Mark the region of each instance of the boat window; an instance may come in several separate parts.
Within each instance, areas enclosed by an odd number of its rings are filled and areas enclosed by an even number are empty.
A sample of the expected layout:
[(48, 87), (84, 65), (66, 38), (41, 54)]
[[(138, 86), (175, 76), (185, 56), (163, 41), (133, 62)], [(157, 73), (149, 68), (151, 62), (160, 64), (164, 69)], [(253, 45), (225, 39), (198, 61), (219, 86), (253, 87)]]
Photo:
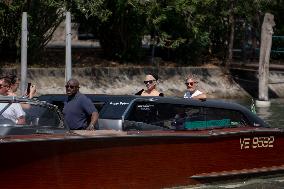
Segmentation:
[(62, 101), (51, 101), (53, 102), (48, 102), (50, 103), (57, 106), (60, 111), (63, 111), (64, 106), (64, 102)]
[[(188, 130), (203, 129), (223, 127), (234, 127), (246, 125), (249, 123), (246, 117), (242, 113), (235, 110), (224, 109), (218, 108), (212, 108), (193, 106), (180, 104), (176, 104), (148, 102), (136, 102), (130, 111), (129, 115), (127, 116), (126, 120), (131, 121), (140, 122), (144, 123), (158, 126), (162, 128), (166, 128), (176, 130)], [(133, 126), (133, 122), (131, 125)]]
[[(242, 113), (236, 110), (225, 109), (219, 108), (206, 108), (205, 111), (206, 111), (207, 121), (215, 122), (213, 121), (216, 120), (215, 126), (218, 126), (218, 120), (220, 126), (242, 126), (249, 125), (249, 122), (246, 116)], [(213, 124), (214, 125), (212, 122), (211, 125)]]
[(155, 125), (161, 128), (166, 129), (180, 130), (184, 130), (185, 121), (190, 119), (197, 121), (205, 121), (205, 116), (201, 107), (196, 107), (188, 106), (181, 104), (175, 104), (148, 102), (137, 102), (132, 108), (128, 117), (126, 120), (138, 122), (142, 122), (148, 124)]
[(25, 115), (25, 118), (26, 122), (23, 126), (39, 126), (58, 127), (62, 127), (62, 124), (60, 116), (58, 112), (52, 107), (43, 105), (35, 104), (30, 104), (23, 102), (19, 103), (11, 103), (9, 107), (7, 107), (7, 105), (5, 110), (5, 105), (9, 104), (7, 103), (0, 103), (0, 109), (1, 113), (0, 120), (0, 126), (14, 126), (18, 124), (16, 122), (18, 114), (17, 112), (19, 112), (23, 111)]
[(100, 114), (100, 118), (103, 119), (121, 119), (122, 116), (125, 111), (129, 105), (129, 103), (128, 101), (118, 100), (114, 100), (109, 102), (108, 102), (103, 105), (107, 108), (102, 108), (101, 112), (99, 112)]
[(156, 121), (157, 121), (157, 111), (156, 106), (155, 104), (143, 103), (141, 104), (137, 104), (131, 114), (131, 119), (138, 122), (152, 123)]
[[(32, 105), (27, 104), (23, 105), (22, 105), (24, 110), (26, 114), (26, 119), (27, 125), (36, 126), (43, 126), (60, 127), (60, 118), (57, 111), (51, 107), (36, 105)], [(27, 107), (23, 107), (26, 105)]]

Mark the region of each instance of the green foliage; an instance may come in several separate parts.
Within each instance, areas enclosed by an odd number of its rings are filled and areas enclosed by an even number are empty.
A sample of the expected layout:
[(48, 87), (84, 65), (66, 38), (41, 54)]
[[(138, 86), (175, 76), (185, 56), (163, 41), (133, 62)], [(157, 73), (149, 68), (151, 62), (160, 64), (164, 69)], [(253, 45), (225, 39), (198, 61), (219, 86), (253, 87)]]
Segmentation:
[[(140, 5), (139, 1), (131, 0), (117, 0), (119, 1), (105, 0), (98, 1), (96, 0), (88, 0), (88, 6), (81, 6), (83, 5), (82, 1), (76, 0), (73, 3), (73, 10), (80, 10), (80, 12), (74, 16), (80, 19), (80, 23), (90, 28), (86, 30), (91, 31), (98, 35), (102, 47), (104, 51), (105, 57), (116, 60), (127, 61), (134, 61), (140, 58), (141, 42), (143, 34), (144, 22), (142, 15), (141, 17), (142, 12), (139, 12)], [(81, 19), (83, 14), (85, 16), (86, 20)]]
[(216, 56), (224, 59), (227, 55), (231, 21), (228, 19), (234, 17), (236, 33), (235, 34), (236, 40), (240, 44), (244, 38), (245, 28), (249, 25), (259, 33), (263, 16), (266, 10), (274, 14), (276, 23), (275, 34), (279, 35), (284, 33), (284, 20), (283, 15), (284, 5), (283, 0), (187, 0), (70, 0), (2, 0), (0, 3), (0, 49), (2, 54), (6, 54), (5, 51), (14, 50), (14, 52), (19, 52), (20, 43), (21, 17), (23, 11), (28, 11), (29, 35), (29, 58), (33, 58), (33, 60), (40, 56), (41, 51), (50, 39), (55, 29), (64, 19), (64, 11), (71, 10), (73, 22), (80, 23), (80, 28), (84, 28), (86, 32), (94, 34), (100, 41), (100, 43), (106, 57), (113, 60), (128, 61), (138, 61), (143, 56), (141, 42), (144, 36), (150, 36), (150, 47), (156, 48), (160, 56), (172, 51), (171, 58), (175, 60), (186, 64), (201, 61), (203, 57), (212, 56)]
[(61, 7), (64, 7), (64, 1), (46, 0), (31, 0), (29, 1), (15, 0), (0, 1), (0, 44), (1, 54), (6, 54), (10, 52), (14, 52), (10, 56), (19, 58), (20, 46), (21, 30), (21, 26), (22, 12), (28, 12), (28, 26), (29, 36), (28, 45), (29, 57), (30, 61), (35, 61), (39, 57), (41, 52), (43, 48), (51, 38), (54, 31), (63, 18), (64, 9)]
[(212, 5), (213, 1), (209, 0), (205, 1), (189, 0), (177, 0), (171, 2), (172, 7), (171, 12), (168, 13), (168, 22), (167, 26), (173, 26), (173, 28), (165, 27), (167, 32), (174, 42), (173, 44), (178, 43), (174, 47), (177, 53), (176, 59), (184, 63), (194, 62), (200, 59), (200, 58), (208, 49), (210, 43), (209, 34), (209, 29), (207, 23), (208, 19), (211, 15), (208, 9)]
[(284, 0), (273, 0), (272, 2), (271, 0), (269, 4), (268, 4), (264, 2), (262, 3), (266, 5), (263, 7), (267, 8), (265, 9), (270, 12), (274, 15), (275, 19), (276, 26), (274, 28), (274, 34), (277, 35), (284, 35), (284, 4)]
[(112, 12), (104, 7), (105, 0), (94, 0), (96, 1), (88, 0), (74, 0), (72, 3), (86, 18), (87, 19), (91, 17), (97, 17), (101, 22), (105, 22), (111, 16)]
[(19, 18), (21, 17), (21, 13), (23, 10), (23, 5), (18, 3), (1, 1), (3, 2), (0, 2), (0, 45), (1, 53), (6, 54), (10, 49), (14, 49), (19, 46), (20, 35), (21, 27), (20, 28), (21, 21)]
[(53, 33), (58, 26), (65, 18), (65, 9), (63, 8), (64, 2), (61, 2), (53, 0), (35, 0), (30, 2), (32, 3), (27, 5), (28, 19), (29, 40), (28, 43), (29, 57), (32, 62), (39, 60), (41, 56), (40, 56), (42, 51), (46, 45), (51, 39)]

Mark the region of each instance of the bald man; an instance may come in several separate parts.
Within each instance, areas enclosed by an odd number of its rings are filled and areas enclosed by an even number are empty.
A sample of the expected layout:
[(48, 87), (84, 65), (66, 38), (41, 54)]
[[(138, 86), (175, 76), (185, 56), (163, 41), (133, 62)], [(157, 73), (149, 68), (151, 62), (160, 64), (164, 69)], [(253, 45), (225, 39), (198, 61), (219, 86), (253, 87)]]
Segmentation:
[(64, 103), (64, 107), (63, 111), (65, 122), (70, 129), (75, 130), (95, 130), (95, 126), (97, 122), (99, 115), (97, 110), (91, 100), (84, 95), (79, 92), (79, 84), (78, 80), (74, 79), (70, 79), (66, 84), (65, 86), (66, 90), (66, 93), (68, 97), (66, 102)]

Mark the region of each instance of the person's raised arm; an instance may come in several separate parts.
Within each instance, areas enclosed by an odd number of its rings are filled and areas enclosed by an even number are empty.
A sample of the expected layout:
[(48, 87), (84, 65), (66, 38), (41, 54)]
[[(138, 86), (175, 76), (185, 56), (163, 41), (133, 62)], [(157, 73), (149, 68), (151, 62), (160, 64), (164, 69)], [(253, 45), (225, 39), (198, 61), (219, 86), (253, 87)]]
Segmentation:
[(192, 97), (193, 99), (206, 100), (207, 96), (205, 93), (201, 93), (203, 94), (200, 94), (196, 96)]
[(28, 95), (28, 98), (32, 99), (36, 94), (36, 86), (35, 85), (31, 85), (30, 89), (30, 93), (26, 95)]

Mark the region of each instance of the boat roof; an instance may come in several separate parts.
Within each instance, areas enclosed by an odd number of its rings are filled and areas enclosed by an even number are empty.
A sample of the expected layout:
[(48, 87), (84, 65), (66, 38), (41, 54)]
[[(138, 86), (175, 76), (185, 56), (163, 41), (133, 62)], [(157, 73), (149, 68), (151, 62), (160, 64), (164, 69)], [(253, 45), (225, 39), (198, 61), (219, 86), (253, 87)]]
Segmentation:
[[(208, 99), (203, 101), (194, 99), (187, 99), (176, 97), (146, 97), (131, 95), (111, 95), (89, 94), (85, 95), (91, 99), (94, 104), (98, 103), (102, 105), (102, 108), (99, 113), (100, 119), (113, 120), (122, 120), (127, 117), (127, 113), (131, 112), (131, 110), (134, 110), (133, 107), (137, 107), (142, 104), (143, 105), (154, 105), (154, 107), (157, 103), (160, 108), (164, 108), (164, 104), (171, 104), (170, 107), (181, 106), (185, 105), (191, 107), (192, 106), (213, 108), (213, 113), (214, 115), (215, 108), (227, 110), (236, 110), (242, 112), (250, 121), (250, 128), (247, 128), (249, 132), (255, 132), (259, 128), (262, 132), (264, 128), (269, 126), (255, 114), (250, 111), (245, 107), (233, 102), (229, 102), (225, 100), (212, 99)], [(0, 101), (5, 103), (8, 102), (25, 102), (34, 103), (38, 105), (45, 105), (55, 107), (54, 102), (63, 104), (67, 99), (67, 95), (61, 94), (52, 94), (50, 95), (44, 95), (40, 96), (37, 100), (33, 100), (16, 97), (4, 96), (0, 96)], [(1, 135), (6, 135), (7, 131), (5, 130), (10, 129), (9, 134), (15, 134), (31, 133), (32, 131), (29, 127), (25, 128), (17, 127), (13, 128), (3, 127), (2, 129), (3, 131)], [(53, 133), (64, 133), (68, 131), (68, 128), (62, 127), (56, 128), (51, 128)], [(243, 133), (245, 129), (230, 128), (224, 128), (221, 132), (239, 132), (241, 129)], [(36, 133), (40, 133), (51, 132), (50, 130), (39, 129), (35, 127)], [(210, 131), (204, 130), (205, 135)], [(176, 134), (180, 133), (182, 131), (175, 131)], [(267, 132), (274, 131), (275, 130), (268, 130)], [(150, 131), (155, 133), (160, 131)], [(167, 131), (171, 134), (173, 131)], [(149, 134), (146, 130), (145, 134)], [(252, 127), (254, 126), (260, 126), (261, 127)], [(115, 123), (113, 122), (107, 122), (110, 123)], [(253, 123), (257, 123), (256, 125)], [(29, 128), (29, 132), (27, 131)]]
[[(166, 97), (147, 96), (127, 95), (115, 95), (95, 94), (84, 94), (94, 102), (116, 102), (120, 101), (122, 102), (129, 103), (134, 100), (136, 99), (143, 100), (154, 101), (162, 103), (188, 104), (195, 106), (213, 107), (220, 108), (232, 109), (244, 111), (249, 110), (243, 106), (240, 105), (236, 103), (227, 101), (226, 100), (216, 99), (197, 100), (195, 99), (187, 99), (179, 97), (170, 97), (172, 96)], [(67, 95), (61, 94), (48, 94), (46, 95), (42, 95), (37, 98), (41, 101), (52, 102), (58, 101), (59, 102), (63, 102), (67, 100)]]
[[(146, 101), (156, 103), (162, 103), (179, 104), (195, 106), (201, 107), (216, 108), (232, 110), (236, 110), (244, 113), (248, 118), (254, 122), (259, 123), (263, 126), (269, 126), (265, 122), (247, 108), (243, 106), (233, 102), (225, 101), (227, 100), (215, 99), (198, 100), (196, 99), (188, 99), (177, 97), (164, 97), (148, 96), (126, 95), (117, 95), (95, 94), (87, 94), (85, 95), (93, 101), (91, 102), (103, 104), (103, 107), (100, 112), (100, 118), (105, 119), (118, 119), (122, 117), (124, 113), (131, 103), (141, 101)], [(63, 94), (46, 94), (48, 95), (43, 95), (38, 98), (39, 100), (48, 102), (54, 104), (59, 103), (63, 104), (63, 102), (67, 100), (67, 95)]]

